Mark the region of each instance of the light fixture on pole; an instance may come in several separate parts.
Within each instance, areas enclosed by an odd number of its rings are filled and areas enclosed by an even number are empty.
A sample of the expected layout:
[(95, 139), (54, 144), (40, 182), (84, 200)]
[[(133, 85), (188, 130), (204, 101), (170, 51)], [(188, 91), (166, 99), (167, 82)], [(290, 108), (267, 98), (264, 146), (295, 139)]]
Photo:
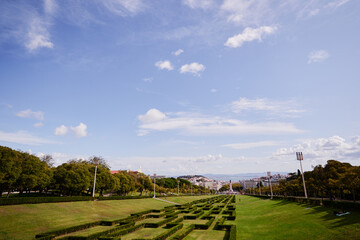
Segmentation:
[(94, 178), (93, 189), (92, 196), (94, 199), (95, 195), (95, 189), (96, 181), (97, 165), (99, 164), (99, 160), (96, 156), (93, 160), (94, 160), (95, 170)]
[(259, 193), (261, 196), (261, 179), (259, 179)]
[(179, 194), (179, 183), (180, 183), (179, 179), (177, 180), (178, 186), (178, 196)]
[(269, 172), (271, 171), (267, 172), (268, 178), (269, 176), (269, 181), (271, 193), (271, 199), (273, 199), (273, 194), (271, 180), (271, 172)]
[(155, 193), (156, 185), (156, 175), (154, 172), (154, 194), (153, 198), (156, 198), (156, 191)]
[(305, 198), (307, 198), (307, 194), (305, 182), (303, 171), (302, 165), (301, 161), (303, 160), (303, 156), (302, 152), (296, 152), (297, 160), (300, 161), (301, 172), (302, 176), (303, 184), (304, 188)]

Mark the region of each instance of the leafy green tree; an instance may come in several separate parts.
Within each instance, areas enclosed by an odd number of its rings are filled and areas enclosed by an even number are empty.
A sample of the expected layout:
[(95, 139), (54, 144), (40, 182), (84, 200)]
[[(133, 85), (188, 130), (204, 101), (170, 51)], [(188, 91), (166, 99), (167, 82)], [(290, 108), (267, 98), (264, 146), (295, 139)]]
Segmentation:
[(118, 185), (116, 191), (117, 191), (119, 195), (125, 195), (129, 193), (130, 192), (135, 190), (135, 182), (133, 178), (125, 171), (122, 171), (113, 175), (118, 179)]
[(10, 192), (14, 189), (19, 178), (21, 173), (21, 166), (22, 156), (20, 152), (12, 150), (11, 148), (0, 146), (0, 191), (1, 197), (3, 192), (7, 191), (8, 193), (7, 197), (9, 197)]

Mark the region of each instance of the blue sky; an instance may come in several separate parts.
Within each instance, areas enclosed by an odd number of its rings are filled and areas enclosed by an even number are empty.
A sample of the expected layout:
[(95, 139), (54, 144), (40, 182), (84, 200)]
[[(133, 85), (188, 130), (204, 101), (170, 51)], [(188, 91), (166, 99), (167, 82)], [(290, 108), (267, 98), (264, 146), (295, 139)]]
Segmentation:
[(36, 155), (52, 154), (57, 165), (75, 158), (86, 158), (93, 155), (105, 157), (113, 169), (142, 169), (146, 174), (155, 173), (168, 175), (185, 174), (223, 173), (227, 174), (272, 171), (295, 172), (299, 165), (294, 152), (303, 151), (305, 171), (332, 158), (359, 165), (360, 147), (359, 75), (360, 39), (360, 2), (353, 0), (288, 0), (284, 1), (224, 0), (112, 0), (72, 1), (0, 1), (0, 145), (31, 152)]

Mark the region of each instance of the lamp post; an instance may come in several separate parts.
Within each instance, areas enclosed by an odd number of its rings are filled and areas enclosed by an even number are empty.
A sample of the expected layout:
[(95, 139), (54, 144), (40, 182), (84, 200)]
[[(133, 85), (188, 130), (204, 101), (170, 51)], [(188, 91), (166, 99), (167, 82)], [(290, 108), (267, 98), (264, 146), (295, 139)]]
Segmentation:
[(178, 186), (178, 196), (179, 194), (179, 183), (180, 183), (179, 179), (177, 180)]
[(95, 190), (96, 180), (97, 166), (99, 162), (99, 159), (95, 157), (94, 159), (95, 171), (94, 178), (93, 189), (92, 196), (94, 199), (95, 195)]
[(155, 193), (156, 185), (156, 175), (154, 172), (154, 194), (153, 198), (156, 198), (156, 191)]
[(308, 198), (306, 188), (304, 176), (303, 171), (302, 165), (301, 161), (303, 160), (303, 156), (302, 152), (296, 152), (297, 160), (300, 161), (301, 172), (302, 176), (303, 184), (305, 196), (305, 198)]
[(271, 199), (273, 199), (272, 185), (271, 182), (271, 172), (269, 172), (271, 171), (267, 172), (268, 178), (269, 176), (269, 181), (271, 193)]
[(192, 183), (191, 185), (191, 196), (192, 194)]
[(261, 196), (261, 179), (259, 179), (259, 193)]

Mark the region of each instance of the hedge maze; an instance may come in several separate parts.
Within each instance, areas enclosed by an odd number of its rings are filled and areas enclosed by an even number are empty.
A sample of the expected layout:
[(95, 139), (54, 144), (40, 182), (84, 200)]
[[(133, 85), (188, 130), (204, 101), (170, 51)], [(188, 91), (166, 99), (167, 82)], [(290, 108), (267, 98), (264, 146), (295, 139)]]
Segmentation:
[(128, 217), (111, 221), (98, 221), (49, 232), (41, 233), (34, 236), (38, 240), (49, 240), (53, 239), (60, 240), (119, 240), (117, 239), (128, 240), (132, 239), (141, 240), (160, 240), (167, 239), (172, 240), (189, 239), (223, 239), (236, 240), (236, 226), (234, 222), (236, 217), (235, 204), (235, 196), (216, 196), (211, 198), (198, 200), (182, 205), (175, 205), (166, 207), (161, 210), (149, 210), (132, 214)]

